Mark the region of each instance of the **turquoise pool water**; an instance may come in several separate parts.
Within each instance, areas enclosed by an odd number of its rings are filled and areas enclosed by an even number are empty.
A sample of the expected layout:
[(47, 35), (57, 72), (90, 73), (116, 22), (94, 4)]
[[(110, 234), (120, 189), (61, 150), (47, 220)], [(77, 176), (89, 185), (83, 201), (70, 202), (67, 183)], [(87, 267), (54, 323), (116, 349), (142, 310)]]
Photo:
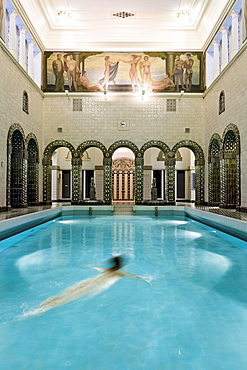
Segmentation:
[[(0, 267), (0, 363), (2, 369), (35, 369), (130, 370), (145, 369), (190, 370), (247, 369), (247, 243), (187, 218), (127, 217), (108, 216), (94, 218), (78, 217), (62, 217), (4, 241), (0, 243), (1, 262)], [(100, 287), (94, 296), (87, 295), (41, 314), (28, 317), (22, 316), (38, 307), (43, 301), (82, 280), (93, 278), (101, 273), (92, 268), (98, 266), (107, 267), (107, 260), (117, 254), (124, 254), (129, 262), (122, 271), (142, 276), (142, 280), (127, 276), (108, 286)]]

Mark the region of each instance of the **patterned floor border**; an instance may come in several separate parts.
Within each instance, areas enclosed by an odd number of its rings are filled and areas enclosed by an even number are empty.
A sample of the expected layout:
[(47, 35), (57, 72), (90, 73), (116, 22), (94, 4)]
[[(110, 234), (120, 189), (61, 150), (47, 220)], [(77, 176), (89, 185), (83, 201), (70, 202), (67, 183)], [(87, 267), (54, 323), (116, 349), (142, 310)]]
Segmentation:
[[(237, 211), (233, 209), (223, 209), (218, 207), (200, 206), (196, 206), (193, 204), (183, 204), (179, 203), (176, 205), (180, 206), (184, 205), (188, 206), (208, 212), (217, 214), (236, 219), (247, 222), (247, 213)], [(35, 206), (24, 208), (13, 209), (9, 211), (0, 213), (0, 221), (11, 218), (29, 214), (32, 213), (37, 212), (48, 209), (58, 207), (64, 205), (69, 205), (67, 202), (66, 204), (60, 203), (54, 203), (50, 206)]]

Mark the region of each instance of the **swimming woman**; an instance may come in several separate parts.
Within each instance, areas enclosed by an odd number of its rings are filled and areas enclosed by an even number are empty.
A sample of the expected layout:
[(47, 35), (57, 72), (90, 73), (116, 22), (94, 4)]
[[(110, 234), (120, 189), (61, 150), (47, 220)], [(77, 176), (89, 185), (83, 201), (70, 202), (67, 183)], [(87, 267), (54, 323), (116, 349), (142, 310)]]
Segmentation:
[(140, 276), (129, 274), (125, 274), (118, 271), (124, 266), (123, 257), (121, 256), (117, 256), (111, 259), (114, 266), (107, 268), (94, 267), (98, 270), (104, 270), (105, 272), (92, 278), (87, 279), (80, 281), (74, 285), (66, 289), (60, 293), (49, 298), (40, 304), (40, 305), (36, 310), (29, 311), (22, 316), (22, 318), (37, 315), (45, 312), (51, 309), (77, 299), (87, 294), (93, 296), (107, 289), (122, 277), (128, 277), (126, 276), (142, 279)]

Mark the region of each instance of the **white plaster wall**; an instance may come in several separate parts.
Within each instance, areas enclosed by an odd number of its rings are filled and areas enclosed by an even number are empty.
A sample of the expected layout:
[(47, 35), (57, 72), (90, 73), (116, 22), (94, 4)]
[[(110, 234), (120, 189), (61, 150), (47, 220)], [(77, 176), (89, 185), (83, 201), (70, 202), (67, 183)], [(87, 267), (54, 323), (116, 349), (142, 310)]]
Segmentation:
[[(246, 101), (247, 91), (247, 76), (246, 61), (247, 55), (246, 44), (245, 46), (245, 50), (235, 57), (233, 61), (224, 72), (210, 88), (204, 99), (205, 103), (205, 142), (207, 145), (205, 153), (207, 159), (208, 153), (208, 145), (211, 137), (214, 133), (218, 133), (222, 137), (224, 130), (228, 124), (233, 123), (238, 127), (240, 133), (241, 147), (241, 197), (242, 201), (241, 205), (246, 208), (247, 204), (247, 125), (247, 105)], [(225, 95), (226, 108), (223, 113), (219, 115), (219, 94), (224, 89)], [(206, 186), (205, 192), (207, 200), (207, 188), (208, 184), (206, 180)]]
[[(2, 43), (0, 41), (0, 57), (2, 68), (0, 68), (0, 85), (1, 89), (0, 100), (0, 127), (1, 133), (0, 138), (1, 142), (0, 149), (0, 170), (0, 206), (6, 206), (6, 185), (7, 163), (7, 137), (10, 126), (15, 123), (19, 123), (25, 132), (25, 137), (31, 132), (36, 135), (39, 144), (40, 154), (40, 162), (42, 161), (42, 154), (43, 148), (42, 144), (43, 140), (43, 133), (42, 122), (43, 116), (42, 111), (43, 94), (35, 85), (23, 69), (18, 64)], [(29, 114), (26, 114), (22, 109), (22, 98), (24, 89), (28, 93), (29, 99)], [(41, 200), (42, 188), (42, 166), (40, 163), (40, 200)]]

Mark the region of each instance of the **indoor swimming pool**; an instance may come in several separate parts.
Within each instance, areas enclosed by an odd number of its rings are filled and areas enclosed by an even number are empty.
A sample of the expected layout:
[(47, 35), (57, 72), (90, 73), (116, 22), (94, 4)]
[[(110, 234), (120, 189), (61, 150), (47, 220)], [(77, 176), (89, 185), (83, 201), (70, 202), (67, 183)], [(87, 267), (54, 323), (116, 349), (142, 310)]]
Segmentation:
[[(2, 369), (52, 370), (56, 369), (101, 370), (137, 370), (141, 369), (180, 370), (247, 369), (247, 242), (186, 217), (120, 216), (104, 216), (98, 217), (62, 216), (13, 236), (0, 242), (1, 263), (0, 268), (0, 358)], [(129, 276), (107, 279), (104, 271), (97, 271), (94, 267), (109, 268), (109, 259), (117, 255), (124, 255), (126, 264), (121, 271), (127, 274), (138, 275), (141, 279)], [(50, 298), (64, 291), (67, 299), (63, 304), (52, 307)], [(45, 313), (38, 310), (43, 301), (50, 303)]]

